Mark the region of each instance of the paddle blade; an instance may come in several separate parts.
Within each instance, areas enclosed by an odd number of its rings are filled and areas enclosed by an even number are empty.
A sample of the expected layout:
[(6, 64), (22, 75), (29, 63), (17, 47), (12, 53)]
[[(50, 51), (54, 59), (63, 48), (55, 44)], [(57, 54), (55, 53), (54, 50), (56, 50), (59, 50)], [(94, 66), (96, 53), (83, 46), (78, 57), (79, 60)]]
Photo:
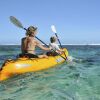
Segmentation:
[(12, 16), (10, 16), (10, 21), (16, 26), (20, 28), (23, 28), (24, 29), (22, 24), (19, 20)]
[(53, 25), (52, 24), (51, 28), (54, 33), (57, 33), (56, 30), (55, 26)]

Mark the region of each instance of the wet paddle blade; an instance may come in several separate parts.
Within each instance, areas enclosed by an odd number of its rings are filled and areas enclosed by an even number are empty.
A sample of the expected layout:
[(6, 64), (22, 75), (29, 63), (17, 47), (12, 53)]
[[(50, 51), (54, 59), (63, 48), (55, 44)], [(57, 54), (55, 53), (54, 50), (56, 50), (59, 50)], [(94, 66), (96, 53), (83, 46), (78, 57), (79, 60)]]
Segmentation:
[(56, 29), (54, 25), (52, 25), (51, 28), (54, 33), (57, 33)]

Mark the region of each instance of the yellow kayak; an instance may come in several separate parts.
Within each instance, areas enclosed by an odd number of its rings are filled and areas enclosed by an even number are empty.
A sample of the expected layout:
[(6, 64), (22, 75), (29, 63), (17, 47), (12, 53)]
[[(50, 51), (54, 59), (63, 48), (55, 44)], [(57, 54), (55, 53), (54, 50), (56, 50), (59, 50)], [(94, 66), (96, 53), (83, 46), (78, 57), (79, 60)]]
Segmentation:
[[(63, 63), (65, 60), (61, 57), (62, 56), (65, 57), (63, 53), (61, 56), (56, 56), (50, 56), (47, 58), (19, 58), (15, 60), (9, 60), (9, 59), (4, 62), (6, 63), (4, 63), (1, 71), (0, 72), (0, 81), (7, 79), (15, 74), (20, 74), (28, 72), (32, 72), (39, 71), (45, 69), (50, 68), (56, 65)], [(65, 50), (64, 48), (66, 56), (68, 56), (68, 52), (66, 48)]]

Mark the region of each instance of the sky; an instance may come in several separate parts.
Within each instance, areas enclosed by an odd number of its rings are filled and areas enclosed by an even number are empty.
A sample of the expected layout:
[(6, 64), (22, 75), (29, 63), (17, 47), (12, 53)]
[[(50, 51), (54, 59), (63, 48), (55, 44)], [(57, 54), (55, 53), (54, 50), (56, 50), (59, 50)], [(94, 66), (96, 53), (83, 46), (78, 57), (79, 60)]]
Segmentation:
[(21, 38), (25, 36), (25, 30), (22, 29), (15, 26), (10, 22), (9, 17), (12, 16), (16, 17), (22, 24), (25, 28), (27, 28), (32, 25), (38, 27), (38, 32), (37, 37), (39, 38), (46, 43), (49, 43), (49, 38), (52, 36), (54, 36), (54, 34), (51, 29), (51, 25), (55, 25), (57, 33), (62, 44), (90, 44), (92, 43), (97, 44), (99, 43), (100, 45), (100, 0), (0, 0), (0, 13), (1, 11), (0, 18), (0, 44), (20, 44), (21, 42)]

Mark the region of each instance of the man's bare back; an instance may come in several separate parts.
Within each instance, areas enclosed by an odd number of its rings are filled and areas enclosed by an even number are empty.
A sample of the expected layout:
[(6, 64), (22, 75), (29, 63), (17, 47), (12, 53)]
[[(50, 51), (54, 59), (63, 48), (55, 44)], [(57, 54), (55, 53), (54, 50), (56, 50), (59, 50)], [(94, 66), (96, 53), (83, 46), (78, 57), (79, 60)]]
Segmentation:
[[(22, 38), (22, 42), (21, 46), (22, 50), (21, 48), (23, 54), (24, 51), (24, 53), (35, 54), (35, 48), (36, 46), (42, 49), (43, 50), (49, 51), (50, 49), (51, 48), (47, 48), (42, 45), (39, 41), (35, 39), (35, 35), (37, 34), (37, 29), (34, 30), (34, 27), (29, 27), (27, 32), (27, 36), (24, 38)], [(38, 55), (38, 57), (43, 58), (41, 57), (46, 57), (46, 55)]]

